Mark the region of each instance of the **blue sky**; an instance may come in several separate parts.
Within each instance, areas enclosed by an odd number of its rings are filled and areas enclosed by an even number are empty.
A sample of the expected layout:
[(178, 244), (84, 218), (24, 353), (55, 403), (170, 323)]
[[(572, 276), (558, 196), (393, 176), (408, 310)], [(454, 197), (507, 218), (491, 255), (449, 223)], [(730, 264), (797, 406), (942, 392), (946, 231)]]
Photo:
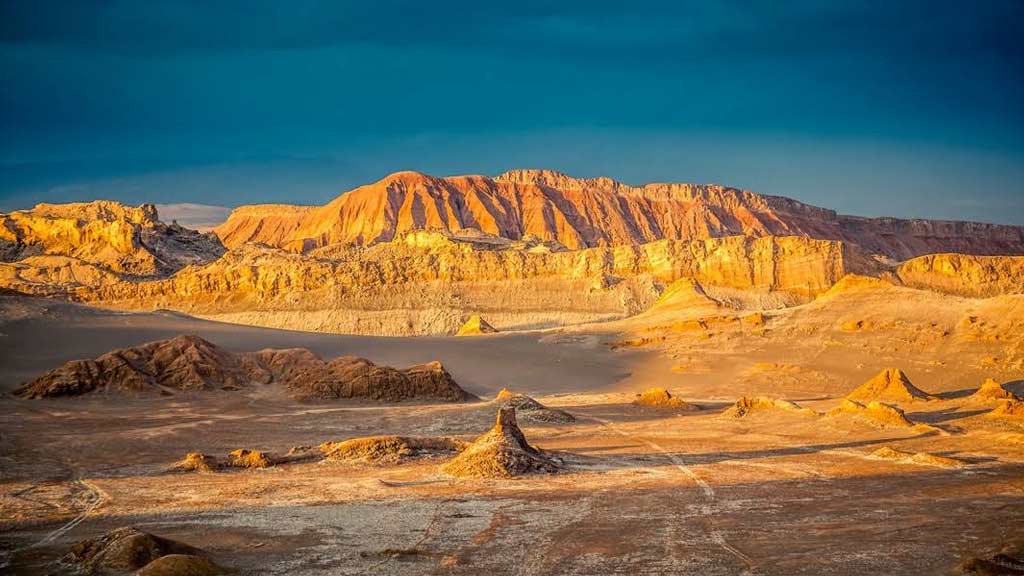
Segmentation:
[(259, 202), (322, 203), (347, 189), (408, 168), (438, 175), (499, 172), (516, 167), (554, 168), (578, 176), (606, 175), (635, 184), (651, 181), (714, 182), (792, 197), (849, 213), (967, 219), (1024, 224), (1024, 50), (1016, 36), (1024, 21), (1024, 3), (1015, 1), (947, 2), (603, 2), (149, 2), (0, 1), (0, 210), (27, 207), (37, 202), (108, 198), (131, 202), (199, 202), (229, 205)]

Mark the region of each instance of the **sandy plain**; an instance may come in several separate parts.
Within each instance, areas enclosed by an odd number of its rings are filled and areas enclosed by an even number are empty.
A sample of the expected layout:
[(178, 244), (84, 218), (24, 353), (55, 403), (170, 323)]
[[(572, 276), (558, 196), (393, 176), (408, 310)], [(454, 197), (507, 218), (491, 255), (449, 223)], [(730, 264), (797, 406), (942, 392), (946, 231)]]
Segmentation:
[[(748, 314), (688, 304), (684, 314), (653, 312), (630, 320), (545, 331), (470, 337), (388, 338), (322, 335), (213, 323), (170, 313), (124, 314), (35, 299), (5, 298), (0, 341), (0, 387), (5, 390), (66, 360), (189, 332), (235, 351), (304, 345), (325, 358), (350, 353), (395, 366), (440, 359), (464, 388), (484, 398), (481, 403), (381, 405), (295, 402), (272, 388), (158, 398), (86, 398), (38, 401), (0, 399), (0, 567), (16, 574), (60, 573), (54, 562), (74, 542), (127, 524), (206, 549), (219, 563), (249, 574), (949, 574), (966, 558), (1024, 545), (1024, 424), (985, 417), (993, 406), (972, 404), (968, 396), (988, 376), (1023, 394), (1020, 298), (972, 300), (855, 286), (745, 323)], [(504, 386), (576, 415), (572, 424), (521, 423), (529, 441), (563, 459), (563, 472), (504, 480), (459, 480), (440, 473), (441, 458), (388, 465), (306, 462), (249, 471), (183, 475), (168, 468), (188, 450), (221, 455), (241, 446), (282, 454), (294, 446), (375, 434), (450, 435), (469, 440), (488, 429), (496, 411), (487, 401)], [(902, 368), (938, 400), (902, 406), (910, 419), (935, 428), (878, 428), (850, 419), (771, 411), (733, 419), (722, 414), (740, 395), (758, 394), (791, 400), (821, 413), (835, 406), (846, 393), (888, 365)], [(632, 405), (636, 392), (659, 385), (703, 409), (691, 412), (663, 412)], [(883, 446), (956, 458), (962, 464), (951, 469), (871, 456)]]

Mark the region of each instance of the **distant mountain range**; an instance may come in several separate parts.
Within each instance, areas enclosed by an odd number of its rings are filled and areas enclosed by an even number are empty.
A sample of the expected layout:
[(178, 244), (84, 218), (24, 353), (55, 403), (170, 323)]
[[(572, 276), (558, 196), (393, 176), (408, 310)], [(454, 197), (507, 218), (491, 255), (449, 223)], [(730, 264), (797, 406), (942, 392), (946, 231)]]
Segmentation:
[[(170, 309), (222, 321), (313, 331), (398, 335), (453, 333), (474, 313), (501, 330), (539, 328), (623, 318), (648, 310), (670, 284), (684, 277), (700, 285), (708, 297), (729, 306), (772, 309), (805, 302), (822, 295), (848, 274), (865, 275), (910, 287), (976, 298), (1022, 293), (1024, 279), (1024, 228), (980, 223), (850, 217), (788, 199), (713, 185), (659, 184), (632, 187), (607, 179), (574, 179), (553, 171), (511, 171), (495, 178), (476, 176), (440, 178), (404, 171), (342, 195), (323, 207), (269, 205), (240, 207), (211, 232), (201, 233), (159, 217), (154, 205), (131, 207), (108, 201), (52, 205), (0, 215), (0, 289), (134, 310)], [(172, 217), (217, 214), (193, 207), (171, 207)]]
[(668, 183), (633, 187), (608, 178), (578, 179), (550, 170), (513, 170), (496, 177), (462, 176), (439, 178), (415, 172), (400, 172), (343, 194), (325, 206), (259, 205), (238, 207), (215, 231), (229, 249), (252, 241), (299, 252), (335, 244), (369, 244), (389, 241), (405, 231), (438, 230), (458, 233), (467, 228), (515, 241), (530, 236), (556, 242), (569, 249), (640, 244), (662, 239), (687, 240), (734, 236), (798, 236), (850, 242), (867, 252), (902, 260), (928, 253), (951, 252), (974, 254), (1024, 254), (1024, 227), (967, 222), (846, 216), (784, 197), (768, 196), (724, 186)]

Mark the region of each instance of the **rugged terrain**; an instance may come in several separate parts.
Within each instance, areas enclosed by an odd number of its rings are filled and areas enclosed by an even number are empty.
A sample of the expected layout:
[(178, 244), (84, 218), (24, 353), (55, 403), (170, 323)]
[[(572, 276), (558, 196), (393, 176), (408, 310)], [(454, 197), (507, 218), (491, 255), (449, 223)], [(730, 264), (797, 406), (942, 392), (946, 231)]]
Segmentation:
[[(232, 355), (303, 346), (326, 358), (350, 353), (400, 367), (439, 358), (462, 387), (493, 402), (380, 405), (306, 404), (262, 386), (148, 397), (99, 395), (41, 400), (3, 399), (0, 550), (14, 573), (43, 574), (76, 543), (129, 524), (204, 550), (216, 564), (255, 574), (417, 574), (426, 572), (515, 574), (674, 573), (682, 569), (708, 574), (948, 573), (963, 563), (1020, 547), (1024, 425), (1003, 404), (1007, 393), (1024, 393), (1024, 295), (976, 299), (899, 286), (876, 278), (849, 277), (805, 305), (754, 311), (748, 301), (717, 299), (693, 280), (676, 281), (651, 310), (626, 320), (538, 332), (485, 334), (473, 337), (384, 338), (291, 332), (214, 323), (166, 313), (127, 314), (20, 296), (0, 296), (0, 385), (8, 390), (65, 362), (182, 333), (195, 333)], [(498, 407), (515, 407), (525, 442), (546, 458), (512, 479), (476, 477), (510, 449), (509, 464), (530, 453), (502, 433), (487, 435)], [(184, 473), (173, 466), (187, 453), (218, 454), (267, 454), (265, 468), (214, 467), (207, 473)], [(869, 386), (880, 396), (907, 382), (935, 400), (866, 401), (864, 412), (844, 410), (849, 395), (882, 373), (882, 387)], [(685, 401), (686, 409), (634, 404), (638, 393), (654, 388), (646, 397)], [(342, 457), (307, 458), (309, 445), (347, 446)], [(453, 453), (483, 434), (485, 440), (464, 465)], [(727, 411), (738, 400), (750, 409), (740, 418)], [(424, 450), (437, 444), (437, 437), (452, 438), (446, 450)], [(387, 437), (404, 441), (393, 459)], [(555, 419), (529, 416), (544, 410), (561, 414)]]
[(415, 172), (401, 172), (348, 192), (323, 207), (246, 206), (238, 209), (215, 231), (227, 247), (256, 242), (302, 252), (333, 244), (388, 242), (404, 232), (433, 229), (456, 233), (468, 228), (515, 241), (530, 236), (556, 242), (570, 249), (642, 244), (658, 240), (689, 240), (731, 236), (799, 236), (848, 242), (860, 246), (865, 252), (883, 254), (900, 260), (928, 253), (1024, 254), (1024, 230), (1018, 227), (974, 223), (843, 216), (787, 198), (767, 196), (723, 186), (687, 184), (648, 184), (637, 188), (606, 178), (578, 179), (551, 170), (514, 170), (492, 178), (477, 175), (439, 178)]
[(0, 433), (0, 570), (21, 574), (69, 574), (111, 560), (151, 574), (183, 569), (252, 574), (961, 574), (1019, 561), (1024, 547), (1024, 267), (1020, 228), (963, 223), (853, 218), (788, 200), (720, 187), (667, 184), (630, 187), (605, 179), (581, 180), (546, 171), (515, 171), (492, 179), (400, 173), (342, 196), (325, 207), (242, 207), (211, 236), (160, 223), (153, 210), (101, 202), (5, 214), (0, 283)]
[(0, 214), (0, 284), (29, 293), (47, 295), (65, 295), (76, 287), (104, 285), (126, 280), (140, 280), (168, 275), (186, 266), (206, 264), (220, 257), (226, 251), (216, 236), (161, 222), (154, 205), (143, 205), (135, 208), (108, 201), (57, 205), (41, 204), (29, 210)]
[[(0, 287), (127, 310), (170, 309), (221, 321), (310, 331), (386, 335), (454, 334), (475, 314), (497, 330), (534, 329), (624, 318), (647, 310), (669, 284), (688, 277), (722, 300), (771, 310), (809, 301), (850, 273), (886, 278), (895, 283), (965, 296), (982, 297), (1021, 292), (1024, 275), (1021, 228), (965, 223), (856, 219), (791, 201), (723, 187), (671, 184), (631, 187), (606, 179), (575, 179), (549, 171), (515, 171), (495, 178), (473, 177), (435, 178), (415, 173), (400, 173), (345, 194), (321, 208), (274, 206), (240, 208), (215, 232), (230, 250), (224, 254), (218, 239), (159, 222), (151, 205), (133, 209), (109, 202), (37, 208), (4, 216), (9, 235), (0, 269)], [(969, 254), (942, 253), (900, 259), (935, 250), (958, 250)]]
[(200, 392), (214, 390), (231, 391), (270, 385), (278, 386), (298, 399), (327, 399), (350, 398), (389, 402), (410, 400), (463, 401), (474, 397), (461, 389), (439, 362), (429, 362), (400, 370), (385, 366), (378, 366), (364, 358), (345, 356), (326, 362), (305, 348), (266, 349), (253, 353), (231, 353), (195, 335), (182, 335), (175, 338), (112, 351), (92, 360), (73, 360), (26, 383), (13, 392), (16, 396), (28, 399), (51, 398), (99, 393), (110, 394), (156, 394), (168, 396), (183, 392)]

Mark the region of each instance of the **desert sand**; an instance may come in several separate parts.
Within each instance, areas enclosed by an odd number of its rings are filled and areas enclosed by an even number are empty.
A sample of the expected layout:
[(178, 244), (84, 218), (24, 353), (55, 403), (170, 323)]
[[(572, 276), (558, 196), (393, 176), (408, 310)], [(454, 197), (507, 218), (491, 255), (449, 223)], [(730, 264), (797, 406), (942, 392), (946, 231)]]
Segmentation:
[[(845, 305), (810, 314), (819, 301), (786, 312), (797, 324), (778, 327), (783, 341), (794, 331), (824, 330), (834, 338), (851, 338), (862, 346), (788, 346), (739, 321), (719, 335), (682, 328), (651, 344), (619, 346), (634, 333), (649, 333), (660, 316), (560, 330), (456, 337), (387, 338), (300, 333), (215, 323), (172, 314), (125, 314), (39, 299), (6, 296), (1, 357), (5, 390), (62, 362), (181, 333), (197, 334), (236, 352), (303, 346), (328, 359), (348, 353), (399, 366), (439, 359), (463, 388), (483, 398), (473, 403), (351, 404), (299, 402), (273, 388), (111, 399), (102, 395), (37, 401), (3, 398), (2, 562), (19, 574), (47, 574), (73, 543), (128, 525), (202, 549), (216, 564), (255, 574), (476, 574), (699, 573), (703, 574), (948, 573), (968, 558), (984, 558), (1021, 543), (1024, 526), (1024, 427), (1014, 421), (984, 417), (993, 406), (978, 406), (970, 396), (989, 374), (1011, 391), (1024, 392), (1024, 381), (969, 355), (971, 341), (949, 346), (961, 358), (900, 345), (899, 333), (844, 332)], [(526, 440), (556, 462), (551, 471), (505, 479), (465, 478), (445, 472), (446, 452), (382, 463), (348, 459), (291, 459), (260, 469), (225, 468), (209, 473), (184, 473), (173, 467), (189, 451), (224, 458), (240, 447), (282, 457), (298, 447), (382, 435), (424, 438), (447, 436), (469, 443), (492, 427), (499, 403), (490, 401), (504, 386), (574, 415), (574, 422), (554, 423), (518, 418)], [(905, 367), (914, 384), (938, 399), (901, 405), (909, 419), (937, 430), (879, 426), (825, 415), (849, 393), (891, 364)], [(726, 410), (746, 393), (798, 402), (802, 410), (760, 410), (735, 419)], [(633, 404), (637, 394), (658, 386), (702, 410), (656, 410)], [(1019, 332), (1005, 344), (1019, 353)]]

